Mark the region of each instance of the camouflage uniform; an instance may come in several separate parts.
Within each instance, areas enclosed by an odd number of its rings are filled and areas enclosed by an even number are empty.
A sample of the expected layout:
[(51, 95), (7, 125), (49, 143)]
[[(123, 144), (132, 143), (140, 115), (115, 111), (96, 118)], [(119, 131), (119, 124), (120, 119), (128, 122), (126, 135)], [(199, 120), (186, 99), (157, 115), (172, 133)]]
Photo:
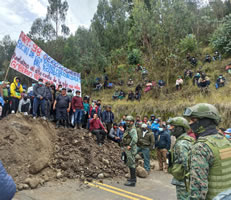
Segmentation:
[[(122, 141), (123, 145), (125, 148), (124, 150), (127, 156), (127, 160), (126, 165), (130, 168), (135, 168), (135, 157), (137, 149), (137, 139), (138, 141), (137, 132), (135, 126), (135, 125), (129, 129), (127, 129), (123, 136), (123, 140)], [(127, 146), (130, 146), (131, 148), (129, 151), (127, 148)]]
[(183, 200), (188, 199), (189, 195), (189, 192), (187, 192), (184, 179), (185, 179), (185, 175), (188, 168), (188, 163), (189, 153), (191, 150), (192, 144), (193, 146), (194, 139), (187, 135), (186, 131), (190, 128), (187, 120), (181, 117), (177, 117), (173, 118), (169, 118), (168, 123), (174, 127), (171, 131), (171, 135), (175, 136), (177, 138), (175, 143), (171, 150), (171, 164), (169, 168), (169, 173), (173, 174), (172, 184), (176, 186), (176, 190), (177, 198), (179, 200)]
[[(191, 149), (192, 145), (192, 142), (189, 141), (184, 139), (180, 139), (182, 140), (177, 140), (173, 148), (174, 156), (173, 165), (176, 164), (182, 164), (185, 170), (186, 171), (188, 167), (188, 163), (189, 153)], [(180, 181), (175, 178), (172, 179), (172, 184), (176, 186), (177, 199), (180, 200), (184, 200), (188, 198), (189, 196), (189, 194), (186, 189), (184, 181)], [(189, 137), (186, 133), (181, 136), (183, 137)]]
[(202, 103), (186, 109), (183, 115), (189, 117), (192, 119), (190, 126), (195, 134), (197, 138), (197, 142), (193, 145), (192, 150), (190, 154), (190, 161), (189, 165), (190, 173), (190, 200), (211, 200), (219, 193), (231, 187), (230, 175), (231, 169), (231, 142), (222, 135), (217, 132), (216, 127), (221, 120), (218, 110), (212, 105), (204, 103)]

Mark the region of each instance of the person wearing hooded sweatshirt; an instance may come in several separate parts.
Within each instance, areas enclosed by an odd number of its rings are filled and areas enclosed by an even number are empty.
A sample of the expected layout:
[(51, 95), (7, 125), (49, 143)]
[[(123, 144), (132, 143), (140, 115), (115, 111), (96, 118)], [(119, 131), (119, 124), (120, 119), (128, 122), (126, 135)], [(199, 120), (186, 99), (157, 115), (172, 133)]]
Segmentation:
[(158, 133), (159, 131), (160, 124), (158, 123), (157, 119), (155, 120), (154, 121), (151, 126), (151, 129), (153, 133)]
[(41, 107), (42, 117), (45, 121), (46, 119), (45, 114), (46, 116), (45, 109), (45, 102), (46, 92), (46, 88), (44, 84), (43, 83), (43, 79), (40, 78), (38, 81), (38, 83), (33, 87), (33, 91), (35, 98), (34, 97), (33, 113), (33, 117), (35, 120), (37, 115), (39, 104)]
[(151, 125), (152, 125), (156, 118), (154, 114), (153, 113), (150, 117), (150, 119), (147, 124), (149, 129), (151, 129)]
[(12, 82), (10, 87), (11, 97), (12, 103), (11, 108), (11, 112), (12, 114), (16, 113), (18, 109), (19, 101), (21, 98), (21, 93), (23, 92), (23, 88), (20, 82), (20, 79), (17, 77), (15, 77), (13, 83)]
[[(166, 133), (163, 127), (159, 127), (159, 132), (155, 134), (155, 146), (157, 150), (157, 157), (159, 165), (159, 170), (162, 171), (163, 171), (163, 168), (166, 173), (167, 171), (167, 161), (166, 163), (167, 156), (167, 152), (169, 151), (171, 144), (170, 134)], [(163, 166), (163, 162), (164, 164), (164, 169)]]
[(31, 104), (30, 99), (29, 99), (27, 94), (25, 94), (21, 100), (20, 99), (18, 111), (24, 113), (24, 115), (28, 115), (31, 107)]
[(16, 192), (16, 183), (15, 185), (14, 181), (10, 175), (8, 175), (1, 161), (0, 162), (0, 199), (3, 200), (9, 200), (13, 199), (14, 196)]

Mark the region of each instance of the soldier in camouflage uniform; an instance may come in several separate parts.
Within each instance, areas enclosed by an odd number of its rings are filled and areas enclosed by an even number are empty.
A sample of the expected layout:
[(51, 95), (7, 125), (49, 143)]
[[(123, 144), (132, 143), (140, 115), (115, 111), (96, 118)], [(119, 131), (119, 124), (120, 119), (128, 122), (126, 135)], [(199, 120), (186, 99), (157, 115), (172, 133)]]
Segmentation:
[(127, 158), (127, 160), (126, 164), (129, 168), (130, 172), (130, 178), (125, 184), (125, 186), (135, 186), (136, 184), (136, 174), (135, 157), (137, 149), (137, 140), (138, 140), (136, 128), (134, 122), (134, 118), (131, 116), (127, 116), (125, 120), (126, 121), (127, 129), (124, 134), (123, 137), (122, 141), (122, 145), (126, 154)]
[(212, 105), (204, 103), (201, 103), (189, 108), (185, 109), (184, 116), (190, 118), (190, 126), (192, 130), (195, 134), (197, 139), (196, 143), (193, 145), (190, 157), (190, 162), (189, 166), (190, 174), (190, 200), (211, 200), (219, 193), (231, 187), (231, 145), (230, 141), (217, 131), (216, 127), (221, 120), (218, 110)]
[(184, 178), (188, 167), (188, 163), (189, 151), (190, 151), (193, 144), (194, 140), (193, 138), (187, 135), (187, 130), (189, 130), (190, 129), (188, 121), (182, 117), (174, 117), (176, 118), (171, 118), (167, 121), (170, 126), (171, 135), (175, 136), (176, 137), (176, 141), (174, 145), (171, 150), (171, 160), (169, 164), (169, 168), (168, 169), (169, 173), (173, 175), (172, 184), (176, 186), (176, 190), (177, 198), (179, 200), (184, 200), (188, 199), (189, 195), (189, 194), (186, 189)]

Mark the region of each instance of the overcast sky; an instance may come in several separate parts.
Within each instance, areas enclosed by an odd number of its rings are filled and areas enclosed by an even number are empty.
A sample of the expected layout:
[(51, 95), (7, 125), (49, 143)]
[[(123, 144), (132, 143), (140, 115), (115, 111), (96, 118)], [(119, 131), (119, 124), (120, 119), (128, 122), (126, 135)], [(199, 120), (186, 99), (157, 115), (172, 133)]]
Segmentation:
[[(18, 40), (19, 35), (22, 30), (26, 33), (28, 33), (33, 22), (36, 18), (40, 17), (45, 18), (47, 11), (48, 0), (0, 0), (0, 39), (2, 39), (4, 35), (10, 35), (13, 40)], [(77, 30), (78, 26), (82, 26), (89, 27), (92, 18), (97, 8), (98, 0), (68, 0), (69, 8), (66, 22), (70, 29), (73, 34)]]

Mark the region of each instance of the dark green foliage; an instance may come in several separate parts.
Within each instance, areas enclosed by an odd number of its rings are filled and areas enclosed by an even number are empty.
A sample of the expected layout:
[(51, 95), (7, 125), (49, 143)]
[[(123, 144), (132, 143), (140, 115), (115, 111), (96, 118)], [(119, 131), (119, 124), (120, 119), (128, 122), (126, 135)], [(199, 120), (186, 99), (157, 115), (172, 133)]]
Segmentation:
[(128, 58), (128, 63), (131, 65), (136, 65), (140, 63), (141, 61), (141, 54), (140, 50), (136, 49), (134, 49), (129, 53)]

